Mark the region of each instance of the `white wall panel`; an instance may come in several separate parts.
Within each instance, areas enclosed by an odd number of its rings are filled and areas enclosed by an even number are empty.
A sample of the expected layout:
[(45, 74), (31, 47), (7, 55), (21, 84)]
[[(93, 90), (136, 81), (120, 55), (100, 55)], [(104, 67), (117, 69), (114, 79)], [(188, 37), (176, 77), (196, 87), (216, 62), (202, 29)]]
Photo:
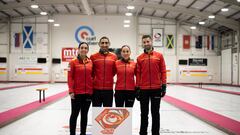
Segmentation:
[(232, 82), (232, 53), (231, 49), (225, 49), (227, 50), (222, 50), (222, 51), (221, 55), (222, 53), (221, 60), (222, 58), (221, 69), (222, 75), (221, 80), (222, 78), (222, 83), (231, 84)]
[(231, 54), (233, 55), (232, 58), (232, 73), (233, 71), (232, 78), (233, 79), (232, 82), (235, 86), (236, 85), (238, 84), (238, 54), (236, 53)]
[[(78, 43), (75, 38), (75, 33), (78, 28), (82, 26), (89, 26), (93, 30), (96, 37), (96, 42), (98, 42), (101, 37), (105, 36), (109, 37), (111, 43), (110, 48), (121, 48), (121, 46), (126, 44), (130, 46), (132, 51), (132, 55), (131, 56), (134, 60), (136, 57), (136, 33), (135, 20), (132, 16), (127, 18), (124, 16), (91, 16), (71, 15), (58, 15), (53, 17), (59, 22), (61, 26), (59, 27), (52, 27), (52, 56), (56, 58), (61, 58), (61, 54), (62, 48), (71, 47), (78, 47)], [(56, 81), (65, 81), (67, 80), (66, 71), (63, 69), (66, 69), (68, 64), (67, 62), (63, 62), (62, 64), (56, 65), (53, 66), (55, 72), (53, 76), (54, 77)], [(100, 46), (96, 45), (90, 45), (90, 50), (88, 56), (96, 52), (98, 52)], [(123, 26), (124, 22), (123, 24), (124, 19), (128, 19), (131, 21), (130, 26), (129, 28), (124, 28)]]
[[(10, 58), (9, 77), (10, 81), (49, 81), (49, 68), (51, 60), (50, 60), (48, 55), (44, 54), (10, 54)], [(47, 63), (37, 63), (37, 58), (47, 58)]]

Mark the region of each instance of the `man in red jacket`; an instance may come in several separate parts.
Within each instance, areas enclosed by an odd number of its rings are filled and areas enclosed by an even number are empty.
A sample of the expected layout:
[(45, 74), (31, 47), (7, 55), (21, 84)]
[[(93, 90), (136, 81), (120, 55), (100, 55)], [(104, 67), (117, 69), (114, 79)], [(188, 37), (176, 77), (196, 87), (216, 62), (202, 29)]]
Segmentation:
[(153, 50), (152, 43), (152, 39), (150, 35), (145, 35), (142, 37), (142, 41), (144, 49), (144, 53), (141, 54), (137, 59), (137, 85), (140, 89), (139, 98), (140, 102), (141, 116), (140, 135), (147, 135), (148, 120), (149, 106), (149, 99), (151, 102), (152, 124), (152, 135), (159, 135), (160, 123), (160, 113), (159, 113), (161, 97), (165, 97), (164, 96), (166, 92), (166, 68), (164, 58), (162, 54)]
[(92, 55), (91, 55), (90, 59), (92, 60), (93, 64), (93, 70), (94, 82), (93, 89), (94, 87), (93, 96), (92, 102), (94, 107), (101, 107), (102, 105), (105, 107), (112, 107), (113, 97), (113, 78), (115, 74), (116, 71), (115, 66), (115, 61), (117, 60), (117, 56), (113, 53), (109, 52), (109, 50), (110, 42), (108, 37), (102, 37), (99, 41), (100, 50), (99, 52)]

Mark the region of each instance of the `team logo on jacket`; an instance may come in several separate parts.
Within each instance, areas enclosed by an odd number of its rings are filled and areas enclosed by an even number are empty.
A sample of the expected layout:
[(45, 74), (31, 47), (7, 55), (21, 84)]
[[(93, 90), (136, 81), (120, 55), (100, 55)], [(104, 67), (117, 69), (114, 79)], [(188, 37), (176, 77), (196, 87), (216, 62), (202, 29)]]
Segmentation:
[(96, 39), (95, 33), (91, 27), (87, 26), (80, 26), (75, 32), (75, 38), (78, 43), (85, 42), (86, 42), (90, 45), (97, 45), (98, 43)]

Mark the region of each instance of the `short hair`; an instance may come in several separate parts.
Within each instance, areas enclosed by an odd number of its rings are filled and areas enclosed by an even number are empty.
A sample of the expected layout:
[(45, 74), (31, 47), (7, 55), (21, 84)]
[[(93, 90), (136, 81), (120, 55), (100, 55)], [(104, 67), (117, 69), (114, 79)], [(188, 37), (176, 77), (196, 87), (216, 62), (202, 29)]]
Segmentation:
[(100, 43), (102, 39), (106, 39), (110, 42), (109, 38), (105, 36), (104, 36), (100, 38), (99, 41)]
[(148, 38), (152, 39), (153, 38), (149, 35), (143, 35), (142, 38), (142, 40), (146, 38)]
[(87, 42), (81, 42), (78, 47), (78, 49), (84, 44), (86, 44), (89, 51), (89, 46)]

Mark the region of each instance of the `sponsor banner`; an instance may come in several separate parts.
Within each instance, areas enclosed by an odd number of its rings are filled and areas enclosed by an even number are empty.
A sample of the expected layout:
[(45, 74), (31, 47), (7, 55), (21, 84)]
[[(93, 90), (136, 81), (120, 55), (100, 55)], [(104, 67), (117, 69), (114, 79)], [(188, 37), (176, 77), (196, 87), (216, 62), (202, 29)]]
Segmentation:
[(78, 52), (78, 48), (62, 48), (62, 62), (68, 62), (77, 57)]

